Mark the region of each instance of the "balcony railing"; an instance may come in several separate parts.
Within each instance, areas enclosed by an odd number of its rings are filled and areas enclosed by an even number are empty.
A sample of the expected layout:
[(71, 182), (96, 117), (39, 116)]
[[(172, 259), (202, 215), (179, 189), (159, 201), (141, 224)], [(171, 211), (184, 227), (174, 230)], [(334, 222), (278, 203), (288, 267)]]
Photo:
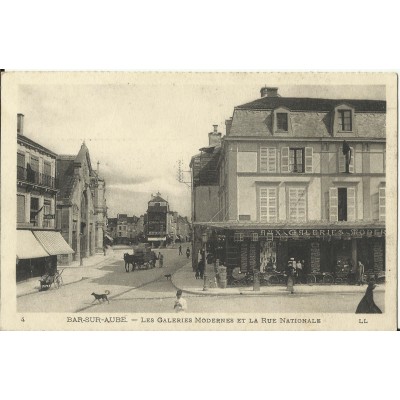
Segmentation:
[(52, 188), (55, 188), (55, 178), (51, 176), (44, 174), (38, 172), (31, 169), (27, 169), (19, 166), (17, 166), (17, 179), (20, 180), (40, 185), (45, 186)]

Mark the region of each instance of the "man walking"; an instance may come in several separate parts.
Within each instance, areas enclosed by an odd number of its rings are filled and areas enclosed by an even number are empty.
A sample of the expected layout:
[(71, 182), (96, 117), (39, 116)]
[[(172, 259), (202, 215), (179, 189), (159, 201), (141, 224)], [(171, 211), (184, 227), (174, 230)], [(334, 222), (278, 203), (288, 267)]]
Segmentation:
[(182, 247), (180, 244), (179, 249), (179, 255), (180, 255), (184, 254), (182, 252)]

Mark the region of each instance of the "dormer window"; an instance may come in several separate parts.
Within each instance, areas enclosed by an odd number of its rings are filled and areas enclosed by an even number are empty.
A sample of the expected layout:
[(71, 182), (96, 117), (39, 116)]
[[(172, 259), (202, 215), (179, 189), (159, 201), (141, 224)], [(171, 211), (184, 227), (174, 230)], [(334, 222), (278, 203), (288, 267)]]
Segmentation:
[(273, 134), (280, 134), (278, 133), (285, 134), (290, 134), (292, 133), (292, 129), (290, 121), (290, 110), (284, 107), (280, 107), (273, 110)]
[(342, 131), (347, 132), (352, 131), (352, 111), (350, 110), (339, 110), (339, 129)]
[(287, 132), (288, 130), (288, 114), (286, 113), (277, 113), (277, 130)]
[(336, 135), (344, 137), (349, 136), (353, 136), (356, 130), (355, 109), (348, 104), (343, 103), (335, 107), (333, 115), (333, 121), (332, 132), (334, 136)]

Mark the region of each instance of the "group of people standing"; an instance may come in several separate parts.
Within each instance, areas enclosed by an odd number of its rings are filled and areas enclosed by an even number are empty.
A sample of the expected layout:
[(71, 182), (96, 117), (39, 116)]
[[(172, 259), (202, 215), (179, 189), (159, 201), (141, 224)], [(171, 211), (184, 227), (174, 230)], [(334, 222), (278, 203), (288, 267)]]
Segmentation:
[[(188, 259), (190, 256), (190, 249), (189, 246), (186, 250), (186, 255)], [(179, 250), (178, 248), (179, 252), (179, 255), (182, 255), (183, 254), (182, 250), (182, 246), (180, 244), (179, 246)]]

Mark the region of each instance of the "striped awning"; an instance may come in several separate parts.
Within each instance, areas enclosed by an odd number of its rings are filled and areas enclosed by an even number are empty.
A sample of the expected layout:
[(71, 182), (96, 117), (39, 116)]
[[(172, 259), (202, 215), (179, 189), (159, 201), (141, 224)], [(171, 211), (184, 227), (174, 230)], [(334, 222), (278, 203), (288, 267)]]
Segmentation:
[(74, 252), (72, 249), (64, 239), (59, 232), (53, 231), (33, 231), (34, 236), (35, 236), (44, 248), (50, 255), (54, 255), (73, 254)]
[(43, 247), (35, 237), (30, 230), (17, 230), (17, 241), (16, 245), (17, 251), (17, 255), (18, 259), (26, 259), (35, 258), (48, 257), (49, 254)]

